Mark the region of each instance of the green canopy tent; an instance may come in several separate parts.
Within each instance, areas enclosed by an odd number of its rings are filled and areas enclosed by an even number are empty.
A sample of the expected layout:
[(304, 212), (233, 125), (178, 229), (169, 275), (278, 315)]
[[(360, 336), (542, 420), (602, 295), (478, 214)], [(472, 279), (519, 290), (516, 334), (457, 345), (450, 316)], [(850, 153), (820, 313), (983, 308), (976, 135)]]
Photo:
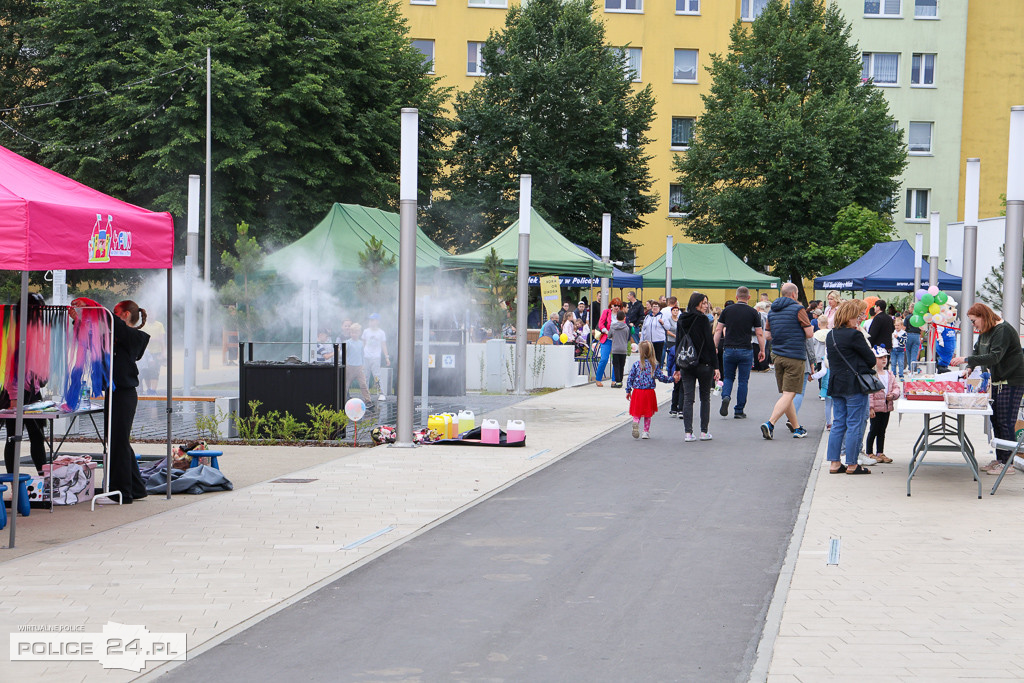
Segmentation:
[[(744, 286), (755, 289), (779, 288), (781, 279), (759, 273), (747, 265), (722, 243), (704, 244), (682, 243), (673, 245), (672, 262), (672, 288), (717, 289), (726, 289)], [(665, 255), (638, 272), (642, 276), (645, 287), (663, 288), (665, 284)]]
[[(267, 256), (264, 261), (264, 270), (282, 272), (299, 270), (313, 279), (322, 278), (346, 279), (346, 273), (353, 277), (361, 273), (359, 253), (365, 250), (370, 238), (374, 237), (381, 241), (386, 252), (398, 258), (400, 239), (399, 214), (356, 205), (335, 203), (323, 220), (309, 232), (291, 244)], [(416, 264), (418, 270), (438, 268), (440, 258), (447, 253), (417, 228), (417, 245)]]
[[(530, 255), (530, 271), (562, 275), (584, 275), (607, 277), (612, 276), (612, 266), (588, 255), (559, 233), (535, 211), (531, 209)], [(477, 268), (482, 266), (493, 248), (504, 266), (514, 268), (518, 262), (519, 224), (518, 220), (497, 236), (476, 250), (465, 254), (441, 256), (440, 263), (442, 268)]]

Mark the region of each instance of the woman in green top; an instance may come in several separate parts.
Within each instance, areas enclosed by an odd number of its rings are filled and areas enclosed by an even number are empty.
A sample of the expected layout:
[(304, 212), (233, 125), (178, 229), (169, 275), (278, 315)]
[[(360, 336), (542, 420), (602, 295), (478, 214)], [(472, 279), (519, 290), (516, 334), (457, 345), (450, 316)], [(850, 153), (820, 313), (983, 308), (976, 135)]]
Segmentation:
[[(967, 315), (979, 336), (972, 356), (952, 358), (951, 365), (959, 365), (966, 362), (970, 368), (984, 367), (991, 373), (993, 404), (993, 413), (991, 420), (995, 437), (1014, 441), (1014, 430), (1016, 419), (1024, 392), (1024, 358), (1018, 333), (1011, 325), (999, 318), (991, 308), (981, 303), (976, 303), (968, 310)], [(997, 450), (997, 459), (982, 468), (990, 474), (998, 474), (1012, 454), (1009, 450)]]

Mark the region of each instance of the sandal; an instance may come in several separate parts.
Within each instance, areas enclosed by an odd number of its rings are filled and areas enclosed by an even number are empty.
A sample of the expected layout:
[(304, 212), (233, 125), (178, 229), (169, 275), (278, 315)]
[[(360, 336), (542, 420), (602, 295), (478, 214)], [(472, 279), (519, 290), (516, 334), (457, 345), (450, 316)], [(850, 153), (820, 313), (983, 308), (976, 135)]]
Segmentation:
[(829, 470), (829, 474), (842, 474), (847, 472), (847, 468), (846, 465), (841, 464), (838, 470)]
[(853, 469), (847, 468), (846, 474), (851, 475), (861, 475), (872, 474), (871, 470), (868, 469), (858, 464)]
[(891, 463), (894, 461), (881, 453), (878, 453), (873, 456), (870, 456), (880, 464), (886, 464)]

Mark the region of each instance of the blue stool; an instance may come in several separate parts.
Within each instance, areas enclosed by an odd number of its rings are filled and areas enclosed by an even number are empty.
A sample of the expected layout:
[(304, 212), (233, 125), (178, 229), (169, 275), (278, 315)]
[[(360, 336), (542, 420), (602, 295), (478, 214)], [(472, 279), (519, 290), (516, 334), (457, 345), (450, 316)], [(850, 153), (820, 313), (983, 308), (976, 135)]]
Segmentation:
[[(1, 504), (0, 505), (0, 530), (5, 528), (7, 521), (6, 506)], [(0, 496), (1, 498), (3, 493), (9, 488), (5, 485), (0, 484)]]
[(218, 457), (223, 455), (222, 451), (206, 450), (195, 450), (187, 452), (191, 458), (190, 469), (198, 466), (201, 464), (199, 460), (200, 457), (209, 457), (211, 462), (210, 466), (219, 470)]
[[(32, 478), (30, 474), (19, 473), (19, 479), (18, 502), (18, 512), (23, 516), (29, 516), (30, 512), (30, 502), (27, 487), (27, 483)], [(13, 474), (0, 474), (0, 483), (11, 483), (13, 486)]]

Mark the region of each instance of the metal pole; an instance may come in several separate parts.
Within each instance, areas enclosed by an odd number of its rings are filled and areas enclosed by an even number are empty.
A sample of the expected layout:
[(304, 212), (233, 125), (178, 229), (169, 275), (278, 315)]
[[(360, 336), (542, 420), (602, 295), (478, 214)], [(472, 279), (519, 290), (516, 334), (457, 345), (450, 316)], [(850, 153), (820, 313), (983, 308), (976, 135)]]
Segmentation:
[[(166, 372), (167, 376), (165, 409), (166, 417), (166, 472), (171, 472), (172, 467), (172, 423), (173, 389), (171, 380), (173, 365), (173, 268), (167, 268), (167, 311), (166, 338), (167, 351), (166, 356)], [(167, 477), (165, 499), (170, 500), (172, 494), (171, 489), (172, 480), (170, 476)]]
[(319, 317), (318, 313), (319, 303), (319, 292), (317, 279), (310, 282), (310, 288), (309, 292), (310, 298), (309, 302), (310, 310), (309, 318), (310, 336), (310, 344), (308, 347), (308, 354), (309, 362), (315, 362), (317, 358), (316, 355), (317, 343), (319, 339)]
[(303, 285), (302, 292), (301, 346), (299, 357), (307, 361), (311, 358), (309, 350), (312, 346), (312, 342), (316, 337), (314, 333), (311, 338), (310, 329), (311, 308), (310, 301), (310, 283), (308, 282)]
[(915, 257), (914, 268), (915, 274), (914, 286), (915, 298), (917, 291), (921, 289), (922, 283), (922, 268), (921, 264), (923, 259), (923, 234), (919, 232), (915, 234)]
[(673, 248), (673, 236), (669, 235), (666, 238), (666, 264), (665, 295), (667, 299), (671, 295), (672, 289), (672, 270)]
[(24, 402), (27, 359), (27, 320), (28, 298), (28, 270), (21, 270), (21, 294), (19, 311), (17, 367), (17, 388), (15, 424), (15, 435), (8, 435), (8, 439), (14, 441), (14, 453), (12, 491), (9, 539), (9, 548), (15, 548), (16, 524), (20, 483), (20, 466), (22, 437), (24, 432)]
[[(930, 236), (929, 265), (929, 286), (938, 286), (938, 264), (940, 245), (939, 233), (940, 219), (940, 213), (934, 210), (930, 215)], [(934, 339), (937, 335), (939, 329), (931, 322), (928, 326), (927, 361), (935, 361), (935, 354)]]
[(414, 108), (402, 108), (401, 113), (400, 181), (400, 221), (398, 335), (397, 428), (395, 448), (413, 448), (415, 320), (417, 179), (418, 167), (418, 110)]
[(961, 344), (961, 355), (969, 355), (973, 349), (973, 326), (967, 318), (967, 312), (975, 302), (977, 259), (977, 239), (980, 193), (980, 158), (968, 158), (966, 162), (965, 196), (964, 203), (964, 236), (962, 275), (962, 291), (960, 312)]
[(198, 271), (199, 208), (200, 200), (200, 177), (196, 175), (189, 175), (185, 281), (185, 291), (184, 304), (185, 308), (184, 331), (184, 379), (183, 394), (187, 396), (193, 394), (196, 380), (196, 352), (195, 295), (194, 286)]
[(207, 52), (206, 125), (206, 156), (205, 177), (204, 278), (205, 290), (203, 298), (202, 343), (203, 351), (202, 369), (210, 369), (210, 299), (212, 295), (211, 282), (211, 127), (211, 53), (208, 47)]
[(523, 395), (527, 393), (526, 381), (528, 308), (529, 292), (529, 265), (532, 200), (532, 176), (524, 173), (520, 178), (519, 229), (517, 272), (516, 340), (515, 345), (515, 385), (514, 390), (517, 395)]
[(1022, 260), (1024, 260), (1024, 106), (1011, 106), (1007, 181), (1004, 259), (1003, 272), (1003, 303), (1002, 318), (1016, 330), (1020, 330), (1022, 283)]
[(423, 309), (422, 343), (421, 356), (421, 423), (424, 428), (428, 425), (429, 415), (429, 386), (428, 382), (429, 376), (429, 297), (424, 296), (422, 303)]
[[(602, 262), (606, 264), (610, 263), (611, 217), (611, 213), (604, 213), (602, 216), (602, 227), (601, 258)], [(601, 288), (602, 298), (601, 305), (606, 308), (610, 306), (610, 280), (606, 277), (601, 277)]]

